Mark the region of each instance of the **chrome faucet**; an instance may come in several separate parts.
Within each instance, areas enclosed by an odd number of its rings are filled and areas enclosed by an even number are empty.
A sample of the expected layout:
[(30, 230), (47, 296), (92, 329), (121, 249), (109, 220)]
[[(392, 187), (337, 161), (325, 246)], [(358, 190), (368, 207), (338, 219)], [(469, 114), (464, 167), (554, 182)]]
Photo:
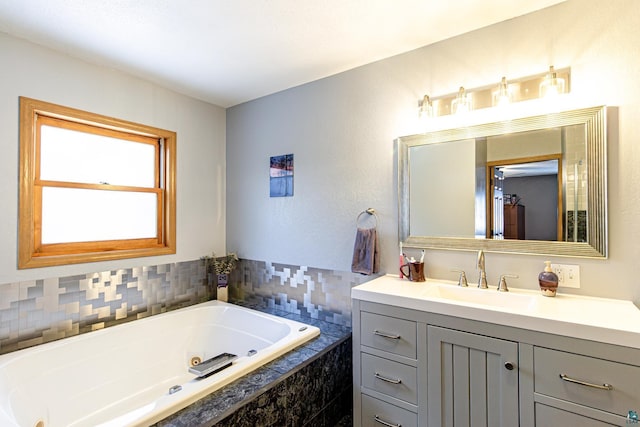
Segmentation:
[(465, 273), (463, 270), (459, 270), (455, 269), (450, 271), (455, 272), (456, 272), (460, 273), (458, 282), (458, 286), (465, 287), (469, 286), (468, 285), (467, 278)]
[(507, 286), (506, 277), (512, 278), (516, 278), (520, 277), (518, 275), (508, 274), (504, 274), (500, 276), (499, 284), (497, 288), (497, 291), (502, 292), (508, 292), (509, 290)]
[(483, 250), (479, 250), (477, 260), (477, 269), (479, 269), (480, 270), (478, 282), (478, 288), (483, 289), (487, 289), (488, 287), (486, 278), (485, 265), (485, 258)]

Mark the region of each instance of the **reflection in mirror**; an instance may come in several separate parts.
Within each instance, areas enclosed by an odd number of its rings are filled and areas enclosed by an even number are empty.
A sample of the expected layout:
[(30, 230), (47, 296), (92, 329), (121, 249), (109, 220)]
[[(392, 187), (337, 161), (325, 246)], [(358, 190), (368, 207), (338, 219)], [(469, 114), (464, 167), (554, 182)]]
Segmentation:
[[(411, 211), (411, 218), (420, 219), (412, 223), (412, 229), (418, 235), (423, 235), (447, 237), (474, 237), (475, 175), (475, 139), (468, 139), (444, 144), (424, 145), (411, 148), (411, 169), (417, 172), (411, 174), (410, 181), (410, 198), (413, 202), (410, 207)], [(434, 205), (447, 207), (443, 209), (434, 209)], [(442, 159), (456, 159), (452, 162), (443, 162)]]
[(557, 172), (561, 161), (557, 158), (551, 160), (529, 161), (525, 160), (492, 166), (488, 165), (488, 174), (493, 180), (487, 191), (493, 202), (489, 205), (492, 209), (489, 213), (488, 237), (497, 239), (501, 238), (510, 239), (547, 240), (551, 241), (562, 240), (562, 225), (561, 216), (557, 214), (562, 211), (562, 193), (558, 190), (562, 188), (561, 175)]
[[(563, 195), (558, 189), (558, 166), (562, 159), (561, 129), (556, 128), (537, 131), (532, 131), (487, 137), (487, 166), (488, 180), (487, 193), (489, 210), (486, 237), (497, 239), (559, 240), (561, 236), (558, 220), (561, 206), (557, 197)], [(541, 162), (553, 162), (554, 168), (551, 172), (542, 168)], [(509, 200), (505, 200), (504, 194), (509, 195)]]
[(605, 107), (586, 109), (405, 137), (398, 139), (400, 236), (407, 246), (455, 249), (481, 249), (497, 251), (599, 257), (606, 256), (605, 127)]

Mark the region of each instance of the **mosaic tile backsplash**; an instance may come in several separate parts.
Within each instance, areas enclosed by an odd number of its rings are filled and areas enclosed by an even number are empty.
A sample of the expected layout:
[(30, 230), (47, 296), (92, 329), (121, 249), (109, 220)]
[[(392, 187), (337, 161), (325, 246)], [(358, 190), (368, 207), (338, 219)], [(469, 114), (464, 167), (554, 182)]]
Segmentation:
[(235, 299), (244, 301), (257, 298), (262, 299), (267, 306), (289, 312), (345, 326), (351, 327), (351, 288), (374, 278), (374, 276), (366, 276), (356, 273), (250, 260), (241, 260), (236, 270), (232, 273), (229, 288), (229, 295), (231, 300)]
[[(0, 354), (138, 319), (215, 298), (215, 287), (206, 278), (205, 266), (202, 259), (184, 262), (106, 271), (65, 277), (0, 284)], [(350, 289), (372, 277), (347, 272), (240, 259), (238, 268), (231, 274), (229, 290), (231, 300), (259, 299), (270, 307), (351, 327)]]
[(205, 280), (205, 268), (202, 260), (107, 271), (57, 278), (19, 282), (0, 285), (0, 354), (113, 325), (205, 301), (211, 298), (210, 287)]

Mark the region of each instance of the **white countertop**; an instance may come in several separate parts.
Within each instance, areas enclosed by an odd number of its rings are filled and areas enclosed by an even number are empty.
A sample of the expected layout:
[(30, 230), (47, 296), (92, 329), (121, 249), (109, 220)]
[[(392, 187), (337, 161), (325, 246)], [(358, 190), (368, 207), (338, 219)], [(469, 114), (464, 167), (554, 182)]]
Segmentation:
[(640, 349), (640, 310), (630, 301), (572, 295), (559, 293), (554, 297), (545, 297), (538, 291), (509, 288), (510, 293), (497, 292), (495, 286), (485, 290), (477, 289), (474, 285), (464, 288), (458, 287), (455, 282), (429, 279), (425, 282), (413, 282), (399, 278), (395, 275), (386, 275), (352, 288), (351, 296), (355, 299), (468, 319), (612, 344)]

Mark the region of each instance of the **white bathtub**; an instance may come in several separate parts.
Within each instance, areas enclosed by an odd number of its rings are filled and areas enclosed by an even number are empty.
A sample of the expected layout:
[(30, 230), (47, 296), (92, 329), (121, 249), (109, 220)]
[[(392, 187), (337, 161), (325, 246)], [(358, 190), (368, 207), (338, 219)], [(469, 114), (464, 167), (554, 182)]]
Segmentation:
[[(147, 425), (163, 418), (314, 337), (320, 334), (319, 328), (217, 301), (205, 303), (0, 356), (0, 426), (42, 427), (111, 426)], [(192, 356), (205, 360), (224, 352), (232, 353), (239, 356), (230, 367), (203, 379), (197, 379), (188, 370)], [(183, 388), (171, 395), (168, 389), (177, 385)], [(248, 356), (249, 350), (258, 350), (254, 356)]]

